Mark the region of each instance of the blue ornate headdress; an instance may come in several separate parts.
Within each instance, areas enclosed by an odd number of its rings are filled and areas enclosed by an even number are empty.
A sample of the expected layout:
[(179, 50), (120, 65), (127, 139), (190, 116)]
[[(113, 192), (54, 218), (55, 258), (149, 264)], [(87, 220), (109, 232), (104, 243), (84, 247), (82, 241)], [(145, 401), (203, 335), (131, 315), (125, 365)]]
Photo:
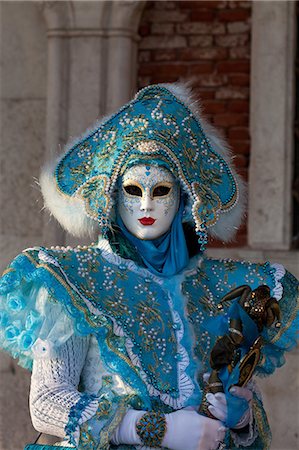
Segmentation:
[[(113, 201), (113, 193), (118, 178), (128, 165), (143, 162), (150, 164), (161, 164), (167, 167), (180, 182), (190, 201), (195, 228), (198, 234), (204, 233), (207, 228), (214, 227), (214, 234), (226, 241), (240, 222), (243, 210), (239, 207), (232, 215), (238, 200), (238, 185), (235, 174), (227, 162), (228, 157), (227, 150), (212, 128), (205, 124), (194, 109), (188, 88), (181, 85), (151, 85), (139, 91), (134, 99), (123, 107), (116, 113), (99, 124), (70, 146), (58, 162), (55, 169), (45, 170), (40, 179), (46, 204), (59, 221), (75, 235), (87, 230), (93, 220), (98, 223), (103, 234), (110, 224)], [(226, 216), (217, 230), (215, 223)], [(71, 225), (71, 218), (62, 216), (72, 215), (72, 222), (77, 221), (77, 225)]]

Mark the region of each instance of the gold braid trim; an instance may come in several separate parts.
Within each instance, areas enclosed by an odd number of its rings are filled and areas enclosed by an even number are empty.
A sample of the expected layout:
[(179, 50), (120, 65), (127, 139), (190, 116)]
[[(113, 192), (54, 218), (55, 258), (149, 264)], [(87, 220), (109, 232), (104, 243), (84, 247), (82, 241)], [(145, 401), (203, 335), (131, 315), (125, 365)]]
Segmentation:
[(8, 273), (15, 271), (15, 269), (10, 267), (9, 267), (7, 268), (3, 271), (3, 272), (2, 276), (6, 275)]
[(254, 399), (252, 401), (252, 406), (254, 418), (258, 429), (258, 433), (262, 440), (264, 445), (263, 450), (268, 450), (270, 449), (271, 441), (271, 434), (269, 437), (269, 433), (266, 432), (267, 428), (270, 429), (269, 426), (267, 419), (262, 413), (260, 403)]

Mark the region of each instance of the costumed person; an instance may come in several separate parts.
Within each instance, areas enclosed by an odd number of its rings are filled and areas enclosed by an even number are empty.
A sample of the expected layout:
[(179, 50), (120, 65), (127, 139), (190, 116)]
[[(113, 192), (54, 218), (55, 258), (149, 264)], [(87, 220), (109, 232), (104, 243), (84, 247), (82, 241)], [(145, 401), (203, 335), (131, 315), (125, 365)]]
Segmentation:
[[(98, 242), (82, 247), (31, 248), (24, 251), (9, 265), (0, 282), (1, 306), (1, 346), (32, 372), (30, 408), (33, 425), (38, 431), (58, 438), (55, 444), (29, 444), (27, 450), (59, 448), (96, 449), (118, 449), (165, 448), (175, 450), (207, 450), (225, 448), (269, 449), (271, 435), (260, 394), (254, 382), (239, 383), (241, 368), (234, 352), (236, 348), (243, 357), (256, 338), (262, 337), (261, 355), (254, 366), (254, 374), (269, 375), (284, 362), (284, 352), (294, 347), (298, 320), (298, 282), (279, 264), (259, 264), (207, 258), (203, 252), (208, 234), (229, 241), (242, 221), (244, 206), (244, 186), (232, 167), (228, 149), (212, 127), (205, 122), (188, 87), (178, 84), (150, 85), (141, 90), (133, 100), (68, 146), (64, 155), (42, 172), (40, 181), (46, 206), (66, 230), (76, 236), (98, 232)], [(224, 296), (237, 287), (245, 285), (244, 292), (253, 292), (263, 284), (271, 305), (278, 301), (280, 310), (280, 327), (270, 326), (277, 319), (272, 309), (258, 327), (244, 308), (251, 300), (232, 304), (223, 302), (223, 312), (217, 307)], [(225, 335), (234, 346), (228, 361), (218, 367), (210, 354), (218, 338)], [(222, 389), (214, 391), (210, 378), (215, 369)], [(238, 335), (240, 339), (233, 342), (233, 335)], [(239, 330), (232, 325), (237, 319)]]

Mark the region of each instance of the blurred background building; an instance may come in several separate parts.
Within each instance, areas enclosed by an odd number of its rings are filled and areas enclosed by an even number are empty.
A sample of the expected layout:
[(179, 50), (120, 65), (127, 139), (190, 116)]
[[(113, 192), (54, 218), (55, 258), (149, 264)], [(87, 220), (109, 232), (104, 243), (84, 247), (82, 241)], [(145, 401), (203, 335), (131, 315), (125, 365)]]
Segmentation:
[[(36, 182), (42, 164), (59, 151), (70, 137), (76, 137), (101, 116), (113, 112), (132, 97), (138, 88), (149, 84), (191, 79), (195, 90), (202, 102), (204, 112), (223, 133), (231, 145), (238, 170), (249, 183), (247, 220), (233, 243), (226, 247), (218, 240), (211, 243), (209, 252), (212, 256), (261, 261), (280, 262), (299, 277), (299, 220), (298, 216), (299, 184), (298, 128), (299, 110), (296, 93), (298, 82), (298, 52), (296, 34), (298, 15), (296, 1), (119, 1), (5, 1), (1, 1), (1, 158), (0, 201), (1, 208), (0, 239), (2, 269), (22, 249), (35, 245), (76, 244), (42, 209), (42, 199)], [(34, 441), (37, 434), (31, 426), (28, 409), (29, 374), (3, 353), (0, 359), (1, 381), (0, 450), (20, 450), (25, 443)], [(299, 404), (298, 399), (298, 351), (294, 351), (286, 367), (279, 370), (271, 379), (261, 383), (274, 437), (272, 448), (276, 450), (293, 450), (298, 447)]]

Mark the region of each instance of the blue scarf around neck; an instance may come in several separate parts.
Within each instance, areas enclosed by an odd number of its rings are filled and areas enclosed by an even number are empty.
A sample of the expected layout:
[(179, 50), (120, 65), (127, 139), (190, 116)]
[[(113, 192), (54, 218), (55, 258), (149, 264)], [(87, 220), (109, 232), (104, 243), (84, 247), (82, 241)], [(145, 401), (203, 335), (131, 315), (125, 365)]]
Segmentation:
[(132, 243), (139, 253), (146, 267), (154, 274), (160, 276), (167, 277), (175, 275), (186, 267), (189, 261), (189, 254), (183, 228), (182, 222), (184, 207), (184, 202), (181, 200), (179, 209), (168, 232), (156, 239), (152, 240), (143, 240), (136, 237), (128, 231), (119, 215), (117, 217), (117, 222), (122, 232), (128, 240)]

